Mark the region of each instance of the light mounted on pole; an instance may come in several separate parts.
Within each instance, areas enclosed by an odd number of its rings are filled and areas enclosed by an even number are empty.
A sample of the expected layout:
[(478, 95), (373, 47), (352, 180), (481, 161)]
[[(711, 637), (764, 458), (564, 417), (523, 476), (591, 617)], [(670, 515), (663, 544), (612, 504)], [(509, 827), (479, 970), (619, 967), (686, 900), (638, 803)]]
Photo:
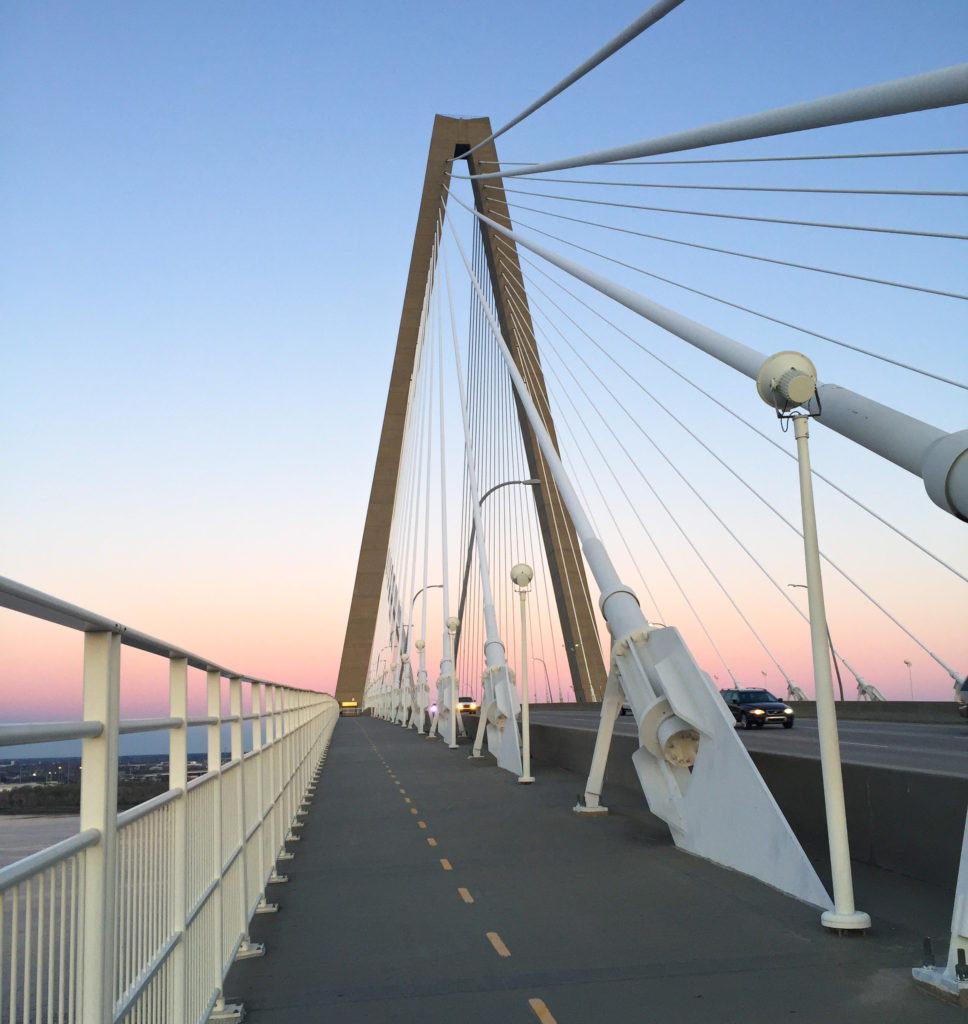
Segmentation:
[(867, 930), (871, 923), (869, 915), (855, 909), (841, 765), (823, 590), (808, 444), (808, 426), (811, 415), (820, 415), (819, 400), (816, 414), (806, 409), (816, 397), (817, 375), (814, 365), (807, 357), (797, 352), (783, 351), (765, 359), (757, 375), (757, 390), (764, 402), (774, 408), (781, 421), (793, 419), (797, 449), (808, 603), (820, 751), (833, 885), (834, 909), (823, 913), (820, 920), (825, 927), (840, 932)]
[(457, 749), (457, 727), (456, 723), (458, 711), (458, 699), (457, 670), (454, 661), (454, 636), (460, 626), (460, 619), (455, 616), (449, 616), (445, 623), (448, 633), (448, 657), (450, 665), (450, 687), (451, 691), (450, 698), (449, 731), (448, 743), (449, 749)]
[(522, 775), (518, 778), (518, 782), (524, 784), (534, 783), (534, 779), (530, 771), (530, 743), (529, 704), (527, 670), (526, 605), (527, 589), (533, 578), (534, 572), (528, 564), (518, 563), (511, 568), (510, 575), (512, 582), (518, 587), (521, 605), (521, 643), (522, 647), (520, 676), (521, 680), (522, 750)]

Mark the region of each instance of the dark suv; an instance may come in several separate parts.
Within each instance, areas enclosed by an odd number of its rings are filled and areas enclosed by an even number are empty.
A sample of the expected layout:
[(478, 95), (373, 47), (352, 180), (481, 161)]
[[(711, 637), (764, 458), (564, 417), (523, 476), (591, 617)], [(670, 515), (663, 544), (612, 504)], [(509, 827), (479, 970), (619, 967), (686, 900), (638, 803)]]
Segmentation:
[(764, 689), (734, 689), (720, 691), (736, 722), (742, 722), (746, 729), (750, 729), (754, 726), (761, 727), (768, 723), (780, 723), (785, 728), (793, 728), (795, 714), (793, 709)]

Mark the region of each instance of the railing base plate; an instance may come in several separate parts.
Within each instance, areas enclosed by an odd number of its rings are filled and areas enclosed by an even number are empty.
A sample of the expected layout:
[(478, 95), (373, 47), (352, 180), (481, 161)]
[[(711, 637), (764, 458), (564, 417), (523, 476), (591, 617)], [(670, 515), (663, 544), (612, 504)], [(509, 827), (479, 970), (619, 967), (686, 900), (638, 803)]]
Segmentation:
[(263, 944), (248, 942), (243, 942), (236, 953), (235, 959), (236, 961), (255, 958), (260, 958), (265, 956), (266, 950)]
[(245, 1017), (244, 1005), (240, 1003), (224, 1003), (212, 1011), (207, 1019), (207, 1024), (241, 1024)]
[(601, 805), (593, 807), (587, 806), (578, 802), (573, 808), (574, 813), (590, 816), (607, 816), (609, 812), (607, 807)]

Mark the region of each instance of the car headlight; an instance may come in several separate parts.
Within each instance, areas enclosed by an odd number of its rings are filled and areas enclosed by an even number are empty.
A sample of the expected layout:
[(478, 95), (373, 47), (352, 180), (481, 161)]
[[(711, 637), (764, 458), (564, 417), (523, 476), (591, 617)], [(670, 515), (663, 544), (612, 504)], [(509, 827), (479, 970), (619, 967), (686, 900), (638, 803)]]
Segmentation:
[(757, 715), (761, 715), (765, 714), (764, 710), (762, 709), (752, 709), (752, 714)]
[(793, 709), (787, 708), (785, 708), (784, 711), (785, 714), (790, 715), (794, 714), (794, 713)]

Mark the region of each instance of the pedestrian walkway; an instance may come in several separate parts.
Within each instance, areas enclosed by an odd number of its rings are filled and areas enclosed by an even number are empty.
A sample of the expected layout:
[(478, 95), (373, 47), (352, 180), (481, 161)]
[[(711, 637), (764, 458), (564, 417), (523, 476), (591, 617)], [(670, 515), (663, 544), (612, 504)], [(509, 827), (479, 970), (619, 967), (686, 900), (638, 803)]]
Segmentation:
[(788, 1021), (862, 1023), (959, 1021), (962, 1012), (915, 990), (910, 975), (926, 933), (943, 939), (938, 959), (945, 955), (951, 895), (880, 872), (858, 869), (858, 902), (876, 922), (868, 937), (840, 938), (821, 929), (818, 911), (746, 878), (675, 850), (663, 827), (630, 792), (605, 793), (617, 812), (594, 820), (571, 812), (581, 781), (569, 773), (542, 771), (534, 786), (523, 786), (488, 760), (470, 761), (466, 744), (456, 751), (382, 721), (364, 717), (339, 721), (304, 830), (285, 869), (291, 881), (268, 890), (281, 912), (255, 918), (252, 938), (266, 944), (267, 956), (235, 965), (226, 984), (226, 997), (243, 1001), (251, 1024), (393, 1024), (604, 1024), (642, 1021), (717, 1024)]

